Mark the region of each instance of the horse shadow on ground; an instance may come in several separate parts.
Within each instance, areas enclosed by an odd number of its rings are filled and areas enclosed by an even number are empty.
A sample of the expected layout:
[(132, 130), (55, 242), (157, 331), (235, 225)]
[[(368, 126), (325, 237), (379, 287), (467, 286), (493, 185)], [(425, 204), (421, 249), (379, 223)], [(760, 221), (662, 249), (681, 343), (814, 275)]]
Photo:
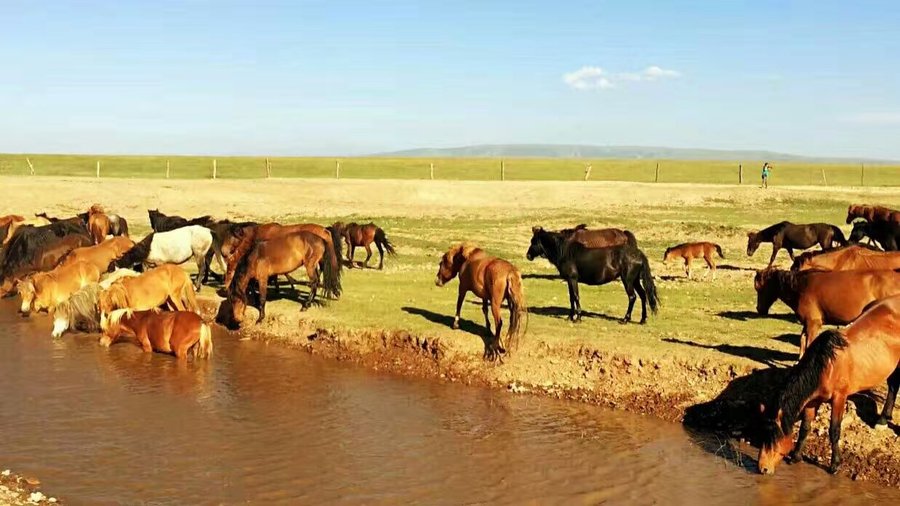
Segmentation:
[(779, 363), (790, 363), (797, 359), (797, 354), (753, 346), (722, 344), (714, 345), (702, 344), (691, 341), (682, 340), (673, 338), (663, 338), (662, 341), (671, 343), (712, 350), (752, 360), (769, 367), (777, 367)]
[[(421, 308), (405, 306), (400, 309), (409, 314), (420, 316), (434, 323), (451, 328), (454, 320), (453, 315), (445, 314), (441, 314)], [(472, 321), (461, 318), (459, 321), (459, 330), (479, 336), (483, 341), (487, 341), (485, 328)]]
[(773, 338), (774, 340), (797, 346), (799, 351), (800, 341), (800, 334), (788, 334), (784, 334), (777, 336)]
[(756, 269), (749, 267), (743, 267), (725, 264), (720, 264), (722, 265), (717, 265), (717, 269), (721, 270), (732, 271), (740, 271), (755, 272)]
[[(570, 313), (570, 309), (566, 307), (550, 306), (532, 306), (528, 308), (528, 313), (545, 316), (560, 318), (568, 318)], [(603, 319), (610, 321), (619, 321), (621, 318), (584, 310), (582, 310), (582, 317)]]
[(722, 311), (716, 314), (717, 316), (738, 321), (743, 321), (763, 319), (776, 319), (791, 322), (797, 322), (796, 316), (792, 314), (776, 314), (762, 315), (755, 311), (742, 310), (740, 311)]
[(557, 274), (542, 274), (529, 273), (521, 275), (522, 279), (532, 279), (553, 280), (561, 280), (561, 277)]

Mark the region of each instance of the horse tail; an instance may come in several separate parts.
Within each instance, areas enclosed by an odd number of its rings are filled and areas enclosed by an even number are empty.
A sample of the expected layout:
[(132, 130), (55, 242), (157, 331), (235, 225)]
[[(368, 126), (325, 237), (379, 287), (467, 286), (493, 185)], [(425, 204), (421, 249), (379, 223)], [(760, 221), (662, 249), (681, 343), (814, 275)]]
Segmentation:
[(714, 246), (716, 250), (719, 257), (723, 259), (725, 258), (723, 251), (720, 245), (716, 244), (714, 244)]
[(186, 276), (187, 280), (182, 286), (180, 296), (183, 303), (184, 303), (186, 310), (193, 312), (199, 315), (200, 313), (198, 302), (197, 302), (193, 286), (190, 281), (190, 277)]
[(342, 247), (342, 234), (338, 227), (331, 226), (327, 228), (330, 234), (335, 257), (329, 258), (333, 263), (332, 268), (336, 270), (340, 273), (342, 266), (341, 259), (343, 254)]
[(625, 235), (626, 239), (626, 243), (631, 246), (637, 248), (637, 243), (636, 238), (632, 232), (628, 230), (624, 230), (623, 233)]
[(340, 259), (337, 257), (336, 248), (331, 242), (326, 241), (322, 241), (325, 246), (325, 253), (328, 257), (323, 264), (323, 270), (325, 294), (336, 299), (340, 297), (342, 291), (341, 280), (341, 274)]
[(382, 245), (389, 255), (393, 256), (397, 254), (393, 246), (388, 239), (383, 229), (377, 226), (374, 237), (376, 244)]
[[(506, 295), (510, 311), (510, 322), (507, 334), (507, 343), (508, 349), (518, 348), (520, 340), (527, 330), (527, 309), (521, 277), (521, 273), (514, 269), (507, 276)], [(525, 328), (522, 327), (522, 317), (526, 318)]]
[(843, 233), (841, 229), (837, 226), (831, 225), (831, 228), (833, 232), (832, 241), (832, 247), (835, 241), (841, 246), (845, 246), (849, 244)]
[(644, 253), (639, 251), (642, 263), (641, 268), (641, 283), (644, 287), (650, 308), (653, 313), (657, 313), (660, 303), (656, 287), (653, 278), (648, 259)]
[(201, 321), (200, 330), (200, 338), (198, 342), (195, 346), (197, 347), (197, 357), (209, 359), (213, 353), (213, 345), (211, 327), (206, 323)]

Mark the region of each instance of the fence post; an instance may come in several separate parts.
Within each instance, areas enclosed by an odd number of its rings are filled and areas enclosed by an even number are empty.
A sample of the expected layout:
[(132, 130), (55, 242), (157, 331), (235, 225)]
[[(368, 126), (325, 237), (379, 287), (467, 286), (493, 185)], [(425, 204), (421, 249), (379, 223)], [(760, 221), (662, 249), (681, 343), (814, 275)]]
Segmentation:
[(865, 186), (864, 178), (865, 174), (865, 168), (864, 163), (861, 163), (861, 170), (860, 181), (861, 186)]
[(169, 179), (170, 177), (170, 161), (168, 160), (166, 160), (166, 179)]
[(265, 160), (266, 177), (267, 179), (271, 177), (271, 167), (270, 160), (267, 156)]
[(30, 171), (30, 173), (32, 176), (36, 174), (35, 173), (34, 167), (32, 163), (28, 157), (26, 157), (26, 161), (29, 167)]
[(100, 179), (101, 164), (99, 160), (96, 163), (96, 177)]
[(584, 180), (584, 181), (588, 181), (592, 170), (592, 164), (588, 163), (585, 169)]
[(655, 173), (655, 182), (658, 183), (659, 181), (659, 175), (660, 165), (658, 161), (656, 162)]
[(215, 159), (213, 159), (213, 165), (212, 163), (213, 171), (212, 178), (215, 179), (217, 179), (217, 160)]
[(434, 165), (432, 161), (430, 164), (430, 179), (433, 180), (434, 180)]
[(339, 179), (340, 177), (340, 161), (336, 160), (336, 164), (335, 175), (336, 179)]
[(742, 185), (743, 183), (743, 168), (742, 164), (739, 164), (739, 184)]
[(500, 164), (500, 179), (501, 181), (505, 181), (505, 164), (504, 160), (501, 159)]
[(825, 169), (823, 168), (821, 169), (822, 175), (822, 179), (825, 186), (827, 186), (828, 185), (826, 176)]

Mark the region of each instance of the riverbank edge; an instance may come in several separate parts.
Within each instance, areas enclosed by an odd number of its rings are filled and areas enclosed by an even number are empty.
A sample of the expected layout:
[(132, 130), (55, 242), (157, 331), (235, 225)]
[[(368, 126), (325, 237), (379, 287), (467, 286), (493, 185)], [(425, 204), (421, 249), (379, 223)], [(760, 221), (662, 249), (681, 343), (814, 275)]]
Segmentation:
[(57, 498), (48, 496), (39, 490), (40, 481), (34, 478), (28, 478), (13, 473), (8, 470), (4, 470), (0, 475), (0, 505), (18, 506), (42, 504), (62, 504), (63, 502)]
[[(525, 394), (581, 402), (653, 417), (669, 422), (682, 423), (691, 408), (706, 404), (716, 404), (726, 391), (736, 390), (735, 385), (751, 388), (754, 400), (768, 394), (757, 390), (770, 386), (743, 380), (785, 370), (734, 364), (705, 358), (692, 363), (684, 360), (664, 360), (626, 355), (602, 349), (602, 341), (597, 348), (549, 348), (518, 352), (501, 364), (485, 363), (480, 356), (456, 351), (439, 337), (423, 337), (401, 330), (382, 329), (356, 330), (330, 329), (301, 318), (275, 314), (259, 325), (246, 326), (231, 333), (240, 337), (275, 343), (332, 360), (352, 363), (369, 370), (404, 376), (504, 390), (513, 394)], [(843, 426), (841, 475), (893, 487), (900, 487), (900, 458), (892, 452), (900, 440), (900, 429), (874, 429), (860, 418), (853, 403), (849, 403)], [(831, 450), (827, 435), (829, 408), (823, 407), (820, 411), (804, 452), (807, 463), (824, 468), (830, 462)], [(711, 453), (749, 469), (755, 469), (755, 454), (751, 453), (752, 464), (742, 457), (739, 448), (746, 435), (732, 426), (715, 427), (714, 422), (702, 424), (729, 440), (725, 448), (711, 449)], [(213, 297), (198, 297), (198, 301), (209, 320), (214, 317), (221, 299)], [(713, 417), (721, 417), (722, 405), (713, 407)]]

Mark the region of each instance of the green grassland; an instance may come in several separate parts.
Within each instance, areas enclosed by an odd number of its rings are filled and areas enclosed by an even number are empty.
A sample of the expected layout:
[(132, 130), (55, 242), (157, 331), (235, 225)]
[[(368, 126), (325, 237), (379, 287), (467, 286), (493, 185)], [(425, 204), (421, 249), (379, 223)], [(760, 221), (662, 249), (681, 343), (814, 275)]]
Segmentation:
[[(659, 182), (738, 184), (738, 162), (667, 160), (599, 160), (514, 158), (504, 160), (505, 178), (509, 180), (580, 180), (584, 178), (585, 166), (591, 164), (591, 180), (649, 182), (655, 181), (657, 163), (659, 167)], [(31, 173), (25, 158), (30, 160), (38, 176), (95, 176), (97, 161), (101, 163), (101, 177), (165, 178), (167, 160), (170, 168), (170, 177), (182, 179), (212, 178), (213, 157), (197, 156), (111, 156), (77, 155), (0, 154), (0, 175), (26, 175)], [(413, 158), (351, 157), (340, 159), (340, 177), (370, 179), (429, 179), (433, 163), (435, 179), (454, 180), (496, 180), (500, 178), (500, 158), (453, 158), (435, 159)], [(900, 166), (847, 164), (818, 164), (798, 162), (775, 163), (771, 181), (773, 185), (818, 185), (847, 186), (900, 186)], [(271, 177), (290, 178), (335, 178), (337, 159), (321, 157), (270, 157)], [(216, 157), (218, 178), (260, 178), (266, 175), (266, 157)], [(743, 161), (744, 184), (758, 184), (762, 160)]]

